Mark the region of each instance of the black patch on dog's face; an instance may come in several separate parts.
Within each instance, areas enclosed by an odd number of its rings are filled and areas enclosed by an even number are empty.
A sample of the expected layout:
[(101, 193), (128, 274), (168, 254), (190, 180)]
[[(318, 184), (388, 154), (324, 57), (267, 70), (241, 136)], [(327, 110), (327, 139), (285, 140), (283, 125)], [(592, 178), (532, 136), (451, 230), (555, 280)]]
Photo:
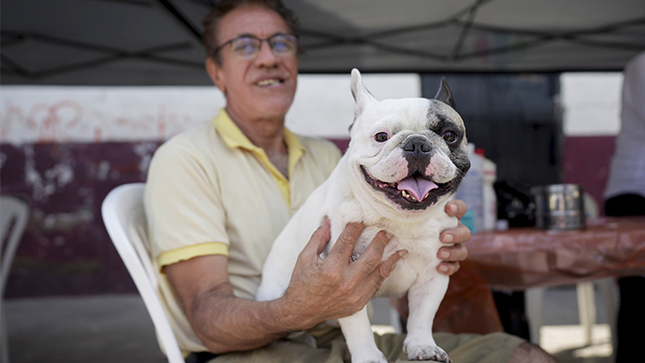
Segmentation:
[(459, 186), (464, 177), (469, 169), (470, 169), (471, 163), (470, 163), (467, 150), (457, 149), (451, 153), (450, 158), (453, 163), (457, 168), (460, 171), (457, 176), (457, 177), (450, 182), (455, 184), (455, 191)]
[(465, 136), (465, 132), (459, 127), (457, 123), (451, 121), (449, 117), (443, 114), (429, 111), (428, 116), (429, 121), (427, 127), (441, 137), (444, 138), (447, 132), (451, 132), (455, 137), (455, 142), (450, 142), (444, 139), (444, 141), (451, 151), (454, 151), (460, 147)]
[[(450, 182), (454, 191), (458, 188), (465, 175), (470, 168), (471, 164), (468, 155), (465, 131), (460, 125), (461, 124), (451, 120), (451, 117), (436, 107), (431, 103), (427, 114), (428, 122), (427, 127), (441, 138), (448, 148), (449, 152), (449, 157), (459, 171), (458, 175)], [(454, 136), (455, 138), (453, 142), (449, 136)]]

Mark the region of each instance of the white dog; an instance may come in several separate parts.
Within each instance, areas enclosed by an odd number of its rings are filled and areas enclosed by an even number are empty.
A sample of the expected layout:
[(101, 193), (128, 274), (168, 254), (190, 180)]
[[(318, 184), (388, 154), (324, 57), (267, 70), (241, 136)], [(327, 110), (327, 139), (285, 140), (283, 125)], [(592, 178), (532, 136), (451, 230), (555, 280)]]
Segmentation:
[[(328, 216), (331, 223), (331, 241), (326, 250), (327, 254), (348, 222), (363, 222), (366, 226), (355, 246), (354, 256), (362, 254), (378, 231), (385, 230), (394, 236), (384, 251), (383, 260), (402, 248), (409, 252), (396, 265), (375, 296), (399, 297), (408, 294), (409, 304), (408, 334), (403, 344), (410, 360), (434, 360), (449, 362), (450, 358), (435, 342), (432, 335), (433, 319), (448, 286), (449, 277), (438, 273), (435, 267), (440, 263), (437, 253), (442, 244), (439, 240), (440, 231), (457, 226), (458, 220), (445, 214), (445, 206), (456, 190), (470, 166), (464, 124), (454, 107), (451, 93), (444, 79), (434, 100), (418, 98), (376, 100), (363, 85), (360, 72), (354, 68), (351, 74), (351, 90), (356, 102), (354, 123), (350, 127), (351, 141), (347, 151), (327, 181), (314, 191), (277, 238), (263, 268), (263, 279), (256, 297), (260, 302), (280, 298), (288, 286), (298, 256), (324, 217)], [(352, 362), (387, 362), (374, 341), (366, 308), (354, 314), (338, 319), (352, 356)]]

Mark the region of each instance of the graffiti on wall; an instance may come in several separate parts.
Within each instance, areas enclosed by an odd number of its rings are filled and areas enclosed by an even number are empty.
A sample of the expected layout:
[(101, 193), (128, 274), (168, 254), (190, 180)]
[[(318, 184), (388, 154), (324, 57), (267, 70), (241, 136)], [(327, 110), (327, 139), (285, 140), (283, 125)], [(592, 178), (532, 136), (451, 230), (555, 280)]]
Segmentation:
[(145, 88), (141, 87), (43, 87), (7, 86), (2, 89), (2, 100), (0, 104), (0, 142), (13, 144), (59, 142), (96, 142), (150, 140), (164, 140), (196, 124), (209, 121), (225, 103), (223, 96), (215, 87), (188, 87), (184, 88), (170, 87)]

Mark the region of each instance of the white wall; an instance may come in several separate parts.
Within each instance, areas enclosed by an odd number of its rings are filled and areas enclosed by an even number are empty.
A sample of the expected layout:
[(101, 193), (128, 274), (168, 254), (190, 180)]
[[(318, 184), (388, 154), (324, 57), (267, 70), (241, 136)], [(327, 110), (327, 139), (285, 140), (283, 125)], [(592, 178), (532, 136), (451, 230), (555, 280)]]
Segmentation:
[[(163, 140), (191, 126), (209, 119), (226, 103), (222, 95), (215, 87), (62, 87), (40, 86), (1, 86), (0, 91), (0, 141), (18, 144), (26, 142), (50, 141), (61, 142), (95, 142), (149, 140)], [(620, 128), (619, 112), (622, 81), (622, 73), (566, 73), (561, 76), (561, 99), (564, 111), (564, 131), (566, 136), (616, 135)], [(333, 138), (347, 138), (347, 129), (353, 118), (353, 100), (349, 88), (350, 75), (301, 75), (294, 103), (287, 116), (287, 126), (296, 133)], [(388, 74), (378, 75), (366, 74), (363, 81), (376, 98), (419, 97), (421, 92), (420, 79), (417, 74)]]
[(565, 73), (560, 77), (561, 85), (561, 99), (564, 112), (563, 118), (564, 126), (564, 132), (566, 136), (588, 136), (617, 135), (620, 130), (620, 104), (623, 73), (613, 72), (611, 73)]
[[(348, 128), (353, 121), (354, 111), (354, 102), (350, 89), (350, 75), (305, 75), (299, 77), (299, 84), (293, 106), (287, 115), (287, 127), (296, 133), (334, 138), (348, 138)], [(376, 99), (412, 97), (421, 97), (421, 84), (420, 77), (416, 74), (389, 74), (375, 75), (365, 74), (362, 81)]]
[[(0, 90), (0, 141), (16, 144), (38, 142), (96, 142), (150, 140), (163, 140), (193, 125), (209, 120), (226, 103), (223, 95), (214, 87), (66, 87), (44, 86), (2, 86)], [(347, 137), (347, 129), (353, 118), (353, 99), (349, 90), (349, 75), (301, 75), (294, 103), (287, 116), (287, 126), (296, 133), (335, 138)], [(390, 75), (364, 75), (365, 84), (377, 98), (411, 97), (420, 95), (420, 80), (418, 75), (410, 74)]]
[(2, 142), (10, 142), (15, 144), (37, 142), (95, 142), (149, 140), (165, 139), (190, 126), (210, 118), (225, 103), (221, 93), (213, 87), (66, 87), (44, 86), (3, 86), (0, 92), (0, 134)]

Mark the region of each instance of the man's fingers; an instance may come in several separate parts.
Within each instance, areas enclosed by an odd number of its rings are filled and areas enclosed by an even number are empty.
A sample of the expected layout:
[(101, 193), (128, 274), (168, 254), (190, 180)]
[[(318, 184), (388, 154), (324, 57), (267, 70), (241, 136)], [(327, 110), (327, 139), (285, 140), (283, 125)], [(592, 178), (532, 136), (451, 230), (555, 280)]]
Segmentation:
[(464, 201), (460, 200), (452, 200), (454, 201), (449, 201), (446, 205), (445, 211), (449, 216), (453, 216), (458, 218), (462, 218), (465, 214), (467, 210), (467, 207)]
[(383, 253), (385, 248), (392, 238), (392, 235), (384, 231), (379, 231), (375, 236), (364, 254), (365, 255), (373, 254), (378, 255), (378, 261), (375, 263), (378, 264), (382, 258)]
[(382, 261), (375, 272), (378, 274), (378, 285), (380, 286), (382, 283), (390, 274), (395, 267), (397, 262), (404, 256), (409, 252), (406, 250), (399, 250), (391, 255), (384, 261)]
[(315, 252), (316, 256), (323, 252), (325, 248), (331, 237), (330, 224), (329, 218), (325, 217), (321, 225), (312, 235), (309, 241), (305, 247), (302, 252), (304, 253), (311, 254)]
[(376, 269), (377, 269), (382, 261), (385, 248), (391, 239), (393, 237), (384, 231), (380, 231), (375, 235), (367, 249), (355, 262), (353, 267), (361, 270), (363, 276), (368, 276)]
[(458, 244), (463, 243), (469, 241), (472, 235), (470, 229), (464, 225), (460, 223), (457, 227), (445, 230), (441, 232), (440, 237), (440, 242), (448, 244), (454, 244), (452, 243)]
[(353, 252), (355, 244), (357, 240), (364, 228), (364, 225), (361, 223), (348, 223), (345, 228), (341, 233), (333, 247), (329, 257), (336, 256), (342, 260), (349, 262), (350, 257)]
[(442, 274), (449, 276), (453, 275), (455, 273), (459, 270), (460, 266), (459, 262), (444, 262), (446, 261), (442, 262), (437, 266), (437, 270)]
[(457, 244), (453, 246), (449, 246), (441, 247), (438, 252), (437, 257), (442, 260), (448, 262), (457, 262), (462, 261), (466, 259), (468, 255), (468, 251), (466, 247), (462, 244)]

